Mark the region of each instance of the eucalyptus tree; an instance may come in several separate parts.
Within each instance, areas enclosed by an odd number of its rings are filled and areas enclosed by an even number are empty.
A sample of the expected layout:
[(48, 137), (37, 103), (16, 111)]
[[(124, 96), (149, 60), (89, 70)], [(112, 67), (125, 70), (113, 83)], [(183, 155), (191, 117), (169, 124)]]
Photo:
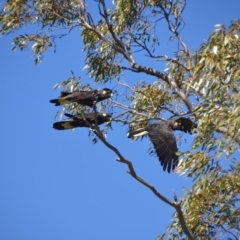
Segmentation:
[[(183, 0), (116, 0), (112, 2), (101, 0), (95, 2), (95, 9), (88, 7), (89, 1), (77, 0), (8, 0), (2, 8), (0, 16), (1, 35), (12, 33), (31, 24), (31, 33), (20, 35), (14, 38), (14, 49), (24, 50), (30, 46), (35, 57), (35, 63), (41, 63), (44, 54), (49, 48), (56, 47), (56, 40), (68, 36), (74, 28), (80, 28), (85, 60), (85, 68), (95, 83), (108, 87), (113, 81), (116, 85), (114, 98), (94, 106), (93, 112), (108, 110), (113, 113), (112, 121), (127, 125), (131, 131), (143, 127), (155, 120), (164, 121), (169, 118), (186, 117), (197, 123), (197, 131), (190, 150), (178, 153), (181, 160), (176, 172), (184, 174), (193, 179), (193, 185), (179, 201), (176, 195), (172, 201), (164, 196), (153, 186), (137, 174), (131, 161), (125, 158), (116, 146), (111, 145), (104, 136), (110, 129), (110, 123), (101, 130), (98, 126), (93, 133), (93, 142), (102, 141), (106, 147), (117, 154), (119, 162), (126, 164), (132, 177), (148, 188), (162, 201), (177, 210), (167, 233), (158, 235), (158, 239), (215, 239), (221, 236), (230, 239), (240, 239), (240, 208), (239, 204), (240, 180), (239, 148), (240, 138), (240, 20), (235, 20), (230, 26), (216, 25), (208, 40), (199, 46), (198, 51), (191, 51), (182, 37), (181, 32), (185, 24), (182, 14), (187, 3)], [(56, 85), (65, 91), (90, 90), (90, 85), (83, 85), (79, 77), (71, 76), (62, 83)], [(161, 30), (163, 26), (167, 27), (172, 48), (170, 54), (166, 52), (160, 44), (162, 40)], [(87, 113), (92, 111), (89, 107), (70, 103), (63, 108), (71, 113)], [(140, 73), (145, 75), (147, 79), (139, 81), (122, 81), (122, 75), (126, 76)], [(228, 164), (223, 166), (222, 162), (227, 160)]]

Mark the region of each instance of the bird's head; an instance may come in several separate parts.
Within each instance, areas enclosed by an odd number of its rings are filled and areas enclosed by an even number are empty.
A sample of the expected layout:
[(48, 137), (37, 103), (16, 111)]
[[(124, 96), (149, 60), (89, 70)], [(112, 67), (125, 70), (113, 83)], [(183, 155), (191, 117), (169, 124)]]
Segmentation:
[(113, 95), (113, 94), (112, 90), (108, 88), (105, 88), (101, 90), (100, 93), (103, 97), (112, 97)]
[(186, 133), (192, 134), (192, 130), (197, 127), (197, 124), (193, 122), (188, 118), (182, 117), (179, 118), (175, 120), (174, 121), (172, 127), (173, 130), (178, 130), (182, 131)]
[(182, 123), (178, 121), (173, 120), (171, 126), (173, 130), (181, 130), (182, 128)]
[(104, 113), (98, 115), (101, 116), (101, 117), (104, 121), (105, 122), (111, 121), (112, 119), (112, 115)]

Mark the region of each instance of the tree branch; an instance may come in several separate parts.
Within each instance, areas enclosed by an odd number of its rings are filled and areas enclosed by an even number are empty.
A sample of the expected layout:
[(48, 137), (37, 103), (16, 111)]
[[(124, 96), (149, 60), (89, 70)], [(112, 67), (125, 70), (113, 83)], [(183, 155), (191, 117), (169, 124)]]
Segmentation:
[(179, 202), (173, 202), (171, 201), (159, 192), (157, 191), (155, 187), (154, 187), (139, 176), (137, 174), (133, 166), (132, 162), (124, 158), (117, 148), (112, 145), (108, 142), (106, 140), (99, 131), (100, 130), (96, 128), (96, 129), (95, 133), (102, 142), (118, 156), (117, 161), (125, 164), (128, 166), (128, 170), (127, 173), (128, 173), (136, 180), (151, 190), (154, 194), (156, 196), (161, 200), (171, 206), (174, 207), (178, 214), (179, 220), (181, 226), (183, 231), (190, 240), (194, 240), (194, 239), (187, 227), (185, 221), (183, 213), (181, 207), (181, 203)]
[[(172, 8), (168, 14), (165, 9), (162, 5), (159, 6), (161, 9), (163, 13), (165, 19), (167, 23), (169, 31), (173, 33), (177, 38), (179, 42), (182, 46), (187, 54), (189, 51), (180, 34), (179, 33), (178, 29), (181, 23), (182, 22), (179, 22), (180, 17), (181, 13), (185, 7), (186, 4), (185, 3), (181, 12), (178, 12), (174, 10), (174, 15), (173, 13), (173, 12), (171, 13), (172, 10)], [(175, 19), (175, 24), (172, 23), (170, 19), (170, 15), (173, 14)]]
[(108, 29), (111, 35), (117, 46), (117, 49), (129, 62), (131, 58), (127, 53), (123, 44), (117, 37), (113, 30), (113, 27), (111, 23), (109, 22), (107, 10), (104, 0), (99, 0), (99, 4), (101, 3), (103, 8), (103, 14), (99, 5), (99, 12), (101, 16), (105, 19)]
[[(132, 162), (123, 157), (123, 156), (116, 147), (115, 147), (107, 141), (106, 140), (103, 135), (98, 126), (96, 118), (95, 121), (95, 125), (94, 132), (96, 135), (103, 143), (106, 146), (111, 150), (118, 156), (117, 161), (125, 164), (129, 167), (128, 168), (127, 174), (128, 173), (136, 180), (151, 190), (154, 194), (156, 196), (161, 200), (167, 204), (173, 207), (177, 212), (179, 220), (181, 226), (183, 231), (190, 240), (194, 240), (194, 239), (187, 227), (181, 207), (181, 202), (173, 202), (171, 201), (159, 192), (158, 192), (156, 188), (143, 179), (139, 176), (137, 174), (133, 166)], [(95, 118), (96, 116), (96, 105), (94, 105), (93, 107), (95, 114)], [(88, 125), (92, 126), (87, 122), (85, 118), (83, 118), (87, 125)]]
[(174, 207), (176, 210), (178, 215), (179, 221), (183, 231), (189, 239), (189, 240), (193, 240), (195, 239), (191, 234), (187, 227), (184, 217), (181, 207), (181, 202), (174, 202)]
[[(115, 47), (116, 51), (123, 55), (125, 59), (129, 62), (131, 68), (123, 67), (120, 68), (127, 70), (130, 70), (134, 72), (142, 72), (155, 77), (159, 78), (169, 84), (180, 98), (181, 98), (186, 105), (189, 111), (192, 112), (193, 108), (192, 104), (184, 93), (178, 88), (176, 83), (172, 81), (170, 81), (167, 75), (153, 68), (139, 65), (134, 61), (133, 57), (130, 53), (130, 52), (126, 50), (122, 41), (118, 39), (116, 35), (113, 30), (112, 25), (109, 20), (106, 7), (105, 2), (104, 0), (100, 0), (98, 3), (102, 5), (103, 11), (102, 13), (101, 9), (99, 4), (99, 12), (106, 22), (109, 31), (117, 47)], [(93, 26), (89, 25), (81, 16), (82, 24), (83, 26), (89, 30), (94, 31), (98, 36), (101, 40), (107, 41), (102, 33)]]
[[(156, 196), (161, 200), (167, 204), (173, 207), (177, 212), (179, 220), (181, 226), (183, 231), (190, 240), (194, 240), (194, 239), (187, 227), (181, 207), (181, 202), (177, 202), (177, 201), (173, 202), (171, 201), (159, 192), (158, 192), (156, 188), (143, 179), (139, 176), (137, 174), (133, 166), (132, 162), (123, 157), (123, 156), (116, 147), (115, 147), (107, 141), (106, 140), (103, 135), (99, 128), (96, 115), (97, 113), (96, 109), (96, 105), (94, 104), (93, 108), (95, 113), (95, 121), (94, 132), (95, 134), (103, 143), (106, 146), (111, 150), (118, 156), (117, 161), (125, 164), (129, 167), (128, 168), (127, 174), (128, 173), (136, 180), (151, 190), (154, 194)], [(90, 127), (92, 127), (92, 125), (86, 120), (82, 114), (81, 115), (81, 116), (86, 124)], [(175, 196), (175, 200), (177, 200), (176, 198)]]

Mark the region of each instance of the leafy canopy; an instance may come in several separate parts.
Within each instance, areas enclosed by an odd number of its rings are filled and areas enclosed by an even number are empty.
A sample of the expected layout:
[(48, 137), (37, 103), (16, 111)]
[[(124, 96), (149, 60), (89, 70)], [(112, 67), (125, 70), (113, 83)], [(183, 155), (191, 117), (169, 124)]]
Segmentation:
[[(213, 239), (220, 236), (230, 239), (238, 239), (240, 235), (240, 208), (239, 204), (240, 180), (239, 150), (240, 134), (240, 21), (236, 20), (228, 27), (221, 25), (216, 25), (208, 40), (201, 45), (197, 51), (191, 51), (182, 38), (181, 31), (185, 25), (182, 15), (186, 5), (186, 1), (178, 0), (131, 0), (116, 0), (112, 3), (102, 0), (96, 1), (94, 10), (88, 6), (88, 1), (71, 0), (8, 0), (0, 13), (0, 29), (1, 35), (12, 33), (28, 25), (31, 32), (15, 37), (13, 49), (24, 50), (30, 46), (34, 54), (36, 63), (40, 63), (46, 50), (51, 47), (56, 48), (56, 40), (66, 36), (75, 28), (79, 28), (81, 32), (86, 68), (90, 77), (98, 84), (107, 85), (115, 84), (115, 99), (99, 104), (97, 111), (111, 111), (114, 116), (113, 121), (126, 124), (132, 130), (146, 125), (153, 121), (166, 119), (170, 117), (183, 116), (190, 117), (199, 124), (191, 149), (186, 152), (180, 153), (181, 163), (177, 171), (193, 178), (193, 188), (187, 191), (180, 205), (168, 204), (177, 208), (167, 234), (159, 235), (157, 239), (195, 239), (201, 237), (205, 239)], [(55, 86), (71, 91), (79, 89), (91, 89), (90, 85), (82, 86), (81, 79), (73, 75), (62, 83)], [(173, 53), (169, 55), (162, 49), (160, 44), (163, 39), (161, 32), (165, 25), (168, 29), (169, 39), (172, 43)], [(146, 79), (135, 82), (131, 80), (124, 82), (121, 75), (145, 73)], [(64, 107), (67, 112), (90, 112), (89, 108), (71, 104)], [(146, 61), (140, 62), (139, 56), (145, 57)], [(109, 130), (108, 126), (102, 130), (105, 134)], [(227, 167), (222, 164), (226, 159), (228, 163)], [(136, 179), (148, 187), (144, 182), (135, 177)]]

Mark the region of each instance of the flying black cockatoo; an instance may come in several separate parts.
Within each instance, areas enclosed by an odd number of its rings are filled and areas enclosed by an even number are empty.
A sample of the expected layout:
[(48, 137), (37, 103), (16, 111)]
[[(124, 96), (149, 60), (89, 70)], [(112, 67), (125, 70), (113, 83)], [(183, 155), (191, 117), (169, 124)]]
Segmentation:
[(61, 92), (61, 96), (57, 99), (54, 99), (50, 100), (50, 103), (55, 103), (55, 106), (57, 106), (70, 103), (73, 102), (75, 102), (79, 104), (86, 105), (90, 107), (93, 107), (93, 104), (104, 100), (110, 98), (113, 94), (112, 90), (108, 89), (109, 88), (105, 88), (101, 90), (83, 91), (78, 91), (71, 93), (65, 92)]
[(165, 172), (166, 168), (168, 172), (175, 169), (179, 162), (177, 154), (178, 150), (176, 142), (176, 139), (174, 135), (173, 130), (179, 130), (188, 133), (192, 134), (192, 129), (196, 127), (197, 125), (187, 118), (182, 117), (175, 119), (169, 120), (147, 126), (143, 128), (131, 131), (128, 132), (128, 138), (135, 138), (142, 135), (147, 134), (152, 142), (159, 160)]
[[(91, 128), (94, 128), (95, 124), (95, 113), (89, 113), (73, 115), (71, 114), (65, 113), (65, 116), (69, 117), (71, 120), (56, 122), (53, 124), (53, 128), (59, 130), (63, 130), (72, 129), (78, 127), (90, 127), (86, 122), (86, 121), (90, 124), (91, 124)], [(112, 116), (108, 114), (104, 113), (96, 113), (97, 120), (97, 124), (100, 125), (111, 120)]]

